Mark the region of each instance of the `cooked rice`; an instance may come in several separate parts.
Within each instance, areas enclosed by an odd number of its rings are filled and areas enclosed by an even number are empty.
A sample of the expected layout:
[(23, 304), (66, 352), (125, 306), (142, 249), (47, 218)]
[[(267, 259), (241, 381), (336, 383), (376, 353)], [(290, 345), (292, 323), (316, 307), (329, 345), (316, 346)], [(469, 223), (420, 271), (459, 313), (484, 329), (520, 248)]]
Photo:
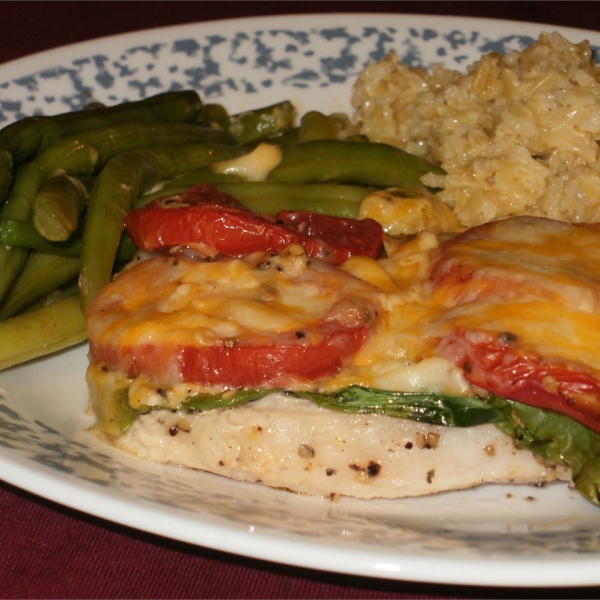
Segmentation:
[(393, 52), (381, 61), (367, 65), (356, 82), (352, 99), (356, 120), (368, 139), (389, 143), (439, 164), (447, 174), (442, 176), (426, 175), (423, 184), (443, 188), (438, 197), (452, 208), (463, 225), (470, 226), (513, 215), (528, 214), (575, 222), (600, 222), (600, 164), (598, 143), (600, 139), (600, 69), (596, 65), (588, 42), (573, 44), (555, 32), (542, 34), (534, 44), (521, 52), (489, 53), (468, 68), (466, 75), (437, 65), (431, 71), (407, 68)]

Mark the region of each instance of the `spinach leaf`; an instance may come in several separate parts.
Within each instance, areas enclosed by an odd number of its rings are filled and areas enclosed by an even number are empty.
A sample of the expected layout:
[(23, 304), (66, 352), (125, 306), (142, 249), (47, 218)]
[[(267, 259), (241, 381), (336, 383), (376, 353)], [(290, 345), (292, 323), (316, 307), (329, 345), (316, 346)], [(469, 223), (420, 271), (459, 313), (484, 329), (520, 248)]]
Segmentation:
[(440, 425), (466, 427), (495, 422), (505, 419), (505, 413), (500, 409), (479, 398), (473, 397), (456, 397), (442, 394), (411, 392), (395, 392), (357, 386), (350, 386), (329, 394), (309, 392), (292, 392), (294, 396), (307, 399), (324, 408), (362, 414), (371, 413)]
[(178, 410), (188, 410), (205, 411), (220, 408), (233, 408), (261, 398), (267, 395), (275, 393), (280, 390), (270, 389), (272, 390), (248, 390), (243, 389), (239, 390), (232, 390), (221, 393), (210, 394), (196, 393), (189, 396), (184, 401), (178, 408)]
[(507, 414), (507, 419), (496, 424), (503, 432), (513, 437), (517, 446), (527, 449), (553, 462), (565, 465), (571, 469), (574, 488), (593, 504), (600, 505), (600, 435), (567, 416), (550, 410), (541, 409), (510, 400), (495, 399), (489, 400), (493, 404), (504, 404), (510, 408)]

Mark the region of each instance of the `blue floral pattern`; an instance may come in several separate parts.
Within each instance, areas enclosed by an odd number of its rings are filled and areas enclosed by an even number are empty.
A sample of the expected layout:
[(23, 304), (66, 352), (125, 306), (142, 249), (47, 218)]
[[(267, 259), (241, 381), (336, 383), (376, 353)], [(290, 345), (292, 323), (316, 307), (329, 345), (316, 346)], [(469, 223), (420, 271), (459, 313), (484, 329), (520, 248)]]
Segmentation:
[(234, 31), (229, 35), (209, 33), (126, 47), (114, 53), (104, 52), (79, 57), (66, 64), (52, 64), (41, 70), (1, 82), (0, 123), (9, 122), (33, 114), (49, 114), (79, 109), (94, 99), (111, 104), (148, 97), (161, 91), (188, 88), (198, 90), (206, 101), (218, 101), (233, 92), (261, 96), (277, 86), (286, 90), (324, 88), (352, 83), (366, 62), (379, 60), (393, 48), (410, 67), (429, 66), (439, 61), (459, 70), (481, 53), (522, 49), (533, 42), (532, 36), (512, 35), (495, 38), (477, 31), (452, 29), (443, 33), (429, 27), (410, 27), (404, 28), (382, 26), (345, 26), (303, 29), (279, 28)]

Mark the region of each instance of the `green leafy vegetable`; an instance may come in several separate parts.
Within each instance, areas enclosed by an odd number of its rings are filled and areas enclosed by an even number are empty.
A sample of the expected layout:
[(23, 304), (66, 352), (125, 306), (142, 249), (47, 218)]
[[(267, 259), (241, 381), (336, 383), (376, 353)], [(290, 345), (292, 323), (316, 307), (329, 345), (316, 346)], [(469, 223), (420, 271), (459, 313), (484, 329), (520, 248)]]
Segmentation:
[(496, 405), (504, 404), (507, 418), (496, 424), (502, 431), (514, 438), (517, 446), (527, 449), (553, 462), (565, 465), (571, 469), (574, 486), (584, 497), (595, 504), (600, 505), (600, 436), (583, 425), (566, 416), (556, 412), (537, 408), (517, 402), (494, 398), (490, 402)]
[(233, 408), (261, 398), (267, 395), (277, 392), (279, 390), (233, 390), (220, 394), (222, 393), (212, 394), (203, 394), (199, 393), (191, 395), (180, 405), (179, 410), (192, 410), (205, 411), (220, 408)]
[(324, 394), (308, 392), (293, 392), (295, 396), (307, 399), (324, 408), (357, 413), (372, 413), (440, 425), (464, 427), (496, 422), (506, 418), (501, 410), (476, 397), (455, 397), (441, 394), (408, 392), (394, 392), (356, 386), (351, 386), (339, 390), (331, 394)]

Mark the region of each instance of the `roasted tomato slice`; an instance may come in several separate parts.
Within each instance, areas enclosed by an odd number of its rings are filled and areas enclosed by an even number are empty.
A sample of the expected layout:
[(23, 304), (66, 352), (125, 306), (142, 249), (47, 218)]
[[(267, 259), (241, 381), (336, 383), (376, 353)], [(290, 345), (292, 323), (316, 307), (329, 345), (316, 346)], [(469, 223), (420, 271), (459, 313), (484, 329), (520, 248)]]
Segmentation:
[(432, 321), (430, 332), (436, 353), (462, 367), (468, 381), (493, 393), (528, 404), (562, 412), (600, 433), (600, 352), (597, 340), (600, 335), (600, 232), (597, 228), (532, 217), (518, 217), (486, 224), (469, 230), (442, 245), (431, 272), (431, 302), (438, 314)]
[(380, 309), (378, 292), (368, 284), (322, 261), (308, 260), (301, 247), (293, 245), (278, 255), (260, 253), (241, 259), (229, 258), (208, 262), (163, 256), (144, 261), (121, 273), (101, 291), (88, 310), (87, 319), (91, 360), (132, 377), (142, 376), (159, 383), (187, 382), (237, 388), (257, 387), (285, 387), (299, 381), (312, 381), (333, 375), (358, 351), (375, 325)]
[(438, 347), (438, 354), (450, 360), (463, 369), (466, 379), (471, 383), (499, 396), (541, 408), (553, 410), (569, 416), (600, 434), (600, 381), (579, 365), (552, 362), (533, 355), (528, 355), (514, 345), (509, 335), (495, 339), (481, 334), (463, 333), (449, 336), (441, 341)]
[(126, 227), (135, 244), (144, 250), (155, 251), (181, 246), (193, 246), (198, 252), (212, 255), (242, 256), (258, 251), (279, 252), (291, 244), (300, 244), (309, 256), (325, 260), (337, 266), (353, 255), (361, 255), (376, 259), (380, 257), (383, 246), (383, 230), (380, 224), (371, 219), (358, 220), (333, 217), (312, 213), (283, 211), (274, 216), (260, 214), (247, 210), (235, 199), (207, 185), (203, 184), (191, 188), (182, 196), (161, 198), (140, 209), (130, 211), (126, 218)]

